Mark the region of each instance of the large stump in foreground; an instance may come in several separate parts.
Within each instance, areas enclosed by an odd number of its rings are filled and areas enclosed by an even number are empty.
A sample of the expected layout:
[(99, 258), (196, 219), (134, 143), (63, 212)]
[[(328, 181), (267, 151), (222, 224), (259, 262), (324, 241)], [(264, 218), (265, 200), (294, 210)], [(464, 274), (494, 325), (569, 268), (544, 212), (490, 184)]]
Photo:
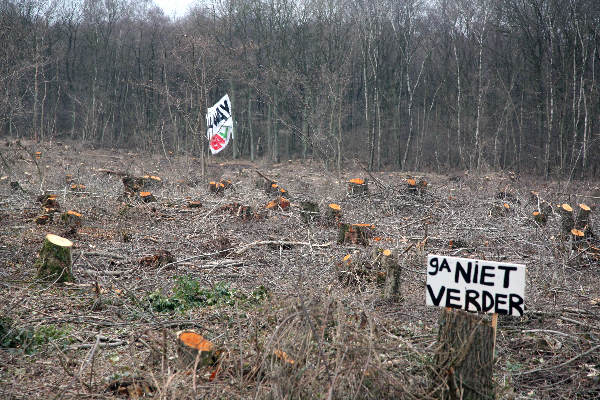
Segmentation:
[(441, 386), (435, 398), (455, 400), (461, 399), (468, 400), (495, 399), (492, 377), (495, 334), (490, 322), (483, 320), (480, 315), (468, 313), (462, 310), (444, 309), (441, 314), (439, 323), (438, 348), (434, 359), (437, 376), (433, 376), (433, 382), (440, 382)]
[(74, 281), (71, 269), (72, 261), (71, 251), (73, 244), (70, 240), (53, 234), (48, 234), (45, 239), (41, 249), (37, 260), (34, 265), (37, 267), (37, 278), (48, 281), (64, 282), (69, 281)]

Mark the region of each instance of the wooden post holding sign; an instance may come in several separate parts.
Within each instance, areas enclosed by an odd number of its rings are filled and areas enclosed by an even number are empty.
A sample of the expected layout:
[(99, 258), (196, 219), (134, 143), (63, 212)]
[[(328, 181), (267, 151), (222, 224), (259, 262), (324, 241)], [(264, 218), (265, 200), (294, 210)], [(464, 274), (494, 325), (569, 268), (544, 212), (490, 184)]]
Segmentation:
[[(438, 397), (444, 399), (494, 399), (492, 374), (498, 314), (518, 316), (523, 315), (524, 307), (525, 269), (524, 265), (437, 255), (428, 255), (427, 267), (426, 305), (445, 307), (440, 317), (440, 326), (438, 336), (439, 347), (435, 357), (437, 380), (441, 377), (444, 381), (438, 387)], [(493, 313), (491, 324), (482, 316), (471, 313)]]

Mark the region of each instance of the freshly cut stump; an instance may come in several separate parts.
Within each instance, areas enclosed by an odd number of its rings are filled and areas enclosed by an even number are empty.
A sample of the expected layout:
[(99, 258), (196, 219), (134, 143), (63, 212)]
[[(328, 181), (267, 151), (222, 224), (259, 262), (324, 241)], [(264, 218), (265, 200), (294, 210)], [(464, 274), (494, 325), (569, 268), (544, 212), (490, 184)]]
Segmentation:
[(145, 203), (155, 202), (157, 201), (155, 197), (153, 196), (151, 192), (148, 192), (144, 191), (139, 193), (140, 199)]
[(347, 191), (348, 195), (354, 196), (355, 195), (364, 195), (368, 193), (368, 183), (366, 180), (359, 178), (349, 179), (348, 184)]
[(269, 202), (265, 207), (267, 209), (281, 209), (282, 211), (286, 211), (290, 206), (290, 201), (284, 197), (282, 196), (281, 196)]
[(583, 232), (584, 232), (584, 236), (587, 238), (595, 236), (593, 234), (592, 227), (590, 221), (591, 208), (585, 204), (579, 204), (579, 210), (576, 218), (574, 228)]
[(203, 336), (192, 330), (177, 331), (177, 353), (180, 364), (185, 369), (194, 367), (195, 366), (205, 366), (213, 364), (215, 360), (215, 347), (213, 343), (207, 340)]
[(223, 183), (214, 181), (210, 181), (212, 182), (209, 182), (209, 191), (216, 194), (223, 194), (225, 189), (225, 185)]
[(558, 207), (558, 212), (561, 217), (561, 236), (563, 240), (568, 240), (571, 234), (571, 231), (574, 227), (573, 210), (571, 206), (565, 203)]
[(74, 281), (71, 269), (72, 261), (71, 251), (73, 244), (70, 240), (53, 234), (47, 234), (35, 265), (37, 269), (37, 278), (43, 280), (61, 282), (70, 282)]
[(460, 310), (443, 309), (439, 321), (438, 348), (434, 360), (437, 376), (432, 377), (434, 382), (447, 381), (437, 388), (436, 398), (456, 400), (461, 399), (468, 400), (495, 399), (492, 376), (493, 364), (494, 330), (490, 322), (483, 320), (481, 316)]
[(288, 194), (287, 190), (286, 190), (277, 183), (271, 183), (267, 190), (266, 189), (267, 194), (277, 194), (282, 197), (289, 197)]
[(61, 221), (67, 226), (76, 228), (81, 226), (82, 222), (82, 214), (79, 213), (73, 210), (68, 210), (68, 211), (62, 214), (61, 217)]
[(342, 210), (340, 205), (335, 203), (329, 203), (328, 206), (325, 217), (326, 222), (330, 224), (336, 224), (340, 222), (342, 217)]

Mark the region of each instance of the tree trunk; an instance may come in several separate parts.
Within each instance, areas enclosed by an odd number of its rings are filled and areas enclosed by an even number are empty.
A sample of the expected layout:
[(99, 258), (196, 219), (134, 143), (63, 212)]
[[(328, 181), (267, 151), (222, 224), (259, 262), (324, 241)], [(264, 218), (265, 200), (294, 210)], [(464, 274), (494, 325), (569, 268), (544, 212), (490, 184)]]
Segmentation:
[(384, 292), (384, 299), (392, 299), (397, 300), (400, 296), (400, 283), (401, 267), (395, 255), (389, 249), (385, 249), (382, 253), (381, 265), (385, 269), (386, 273)]
[(438, 347), (434, 360), (437, 376), (432, 377), (434, 381), (444, 380), (443, 384), (438, 388), (436, 398), (456, 400), (471, 400), (494, 399), (494, 392), (492, 379), (493, 359), (495, 336), (494, 328), (480, 316), (460, 310), (444, 309), (441, 313), (439, 322)]
[(70, 282), (74, 281), (71, 269), (72, 262), (71, 251), (73, 244), (70, 240), (53, 234), (47, 234), (40, 251), (39, 256), (35, 264), (37, 271), (37, 278), (48, 281), (57, 282)]

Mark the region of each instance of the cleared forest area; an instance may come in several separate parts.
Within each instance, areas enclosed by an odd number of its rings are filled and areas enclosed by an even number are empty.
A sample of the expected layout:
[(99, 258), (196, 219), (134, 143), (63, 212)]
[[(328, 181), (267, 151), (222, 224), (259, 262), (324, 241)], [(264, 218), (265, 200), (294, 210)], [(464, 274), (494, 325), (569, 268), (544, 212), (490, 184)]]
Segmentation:
[[(386, 171), (367, 173), (358, 163), (347, 166), (340, 175), (325, 171), (320, 161), (286, 161), (278, 164), (243, 161), (211, 162), (203, 178), (200, 159), (185, 155), (96, 149), (73, 142), (35, 142), (7, 140), (1, 142), (0, 197), (0, 397), (5, 398), (294, 398), (434, 398), (446, 372), (435, 369), (439, 308), (425, 306), (426, 255), (440, 254), (526, 264), (527, 274), (524, 316), (499, 318), (493, 380), (498, 399), (591, 399), (600, 397), (600, 247), (598, 240), (600, 189), (598, 181), (544, 181), (539, 178), (510, 173), (459, 173), (448, 175)], [(38, 255), (49, 232), (71, 242), (72, 279), (39, 277)], [(381, 256), (392, 257), (400, 267), (398, 296), (386, 296), (386, 269)], [(566, 203), (572, 208), (573, 228), (565, 221)], [(186, 355), (185, 346), (202, 349), (202, 356)], [(586, 215), (585, 227), (580, 227), (579, 209)], [(362, 179), (368, 190), (356, 189)]]

